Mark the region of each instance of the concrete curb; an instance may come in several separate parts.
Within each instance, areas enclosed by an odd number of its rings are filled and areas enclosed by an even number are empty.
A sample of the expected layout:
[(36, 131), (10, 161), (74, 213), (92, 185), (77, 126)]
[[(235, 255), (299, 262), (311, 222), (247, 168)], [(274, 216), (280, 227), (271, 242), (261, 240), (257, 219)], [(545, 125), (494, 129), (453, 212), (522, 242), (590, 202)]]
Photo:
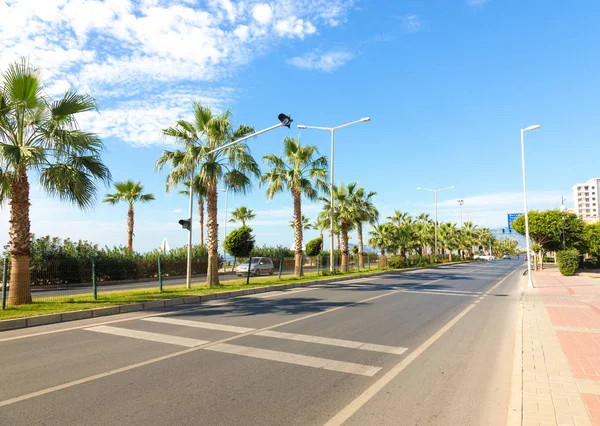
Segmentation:
[(523, 313), (524, 309), (523, 292), (527, 285), (525, 275), (523, 275), (520, 298), (520, 306), (517, 318), (513, 359), (513, 369), (511, 375), (511, 381), (507, 421), (507, 426), (521, 426), (523, 419)]
[(436, 268), (442, 266), (454, 265), (468, 262), (455, 262), (451, 264), (432, 265), (425, 267), (408, 268), (399, 270), (389, 270), (366, 274), (361, 274), (345, 277), (334, 277), (326, 279), (286, 284), (279, 284), (246, 289), (206, 294), (195, 296), (186, 296), (170, 299), (156, 300), (140, 303), (120, 305), (84, 310), (14, 319), (0, 321), (0, 332), (11, 330), (83, 319), (133, 312), (193, 303), (199, 303), (210, 300), (230, 298), (260, 293), (285, 290), (294, 288), (325, 284), (391, 274), (400, 274), (405, 272)]

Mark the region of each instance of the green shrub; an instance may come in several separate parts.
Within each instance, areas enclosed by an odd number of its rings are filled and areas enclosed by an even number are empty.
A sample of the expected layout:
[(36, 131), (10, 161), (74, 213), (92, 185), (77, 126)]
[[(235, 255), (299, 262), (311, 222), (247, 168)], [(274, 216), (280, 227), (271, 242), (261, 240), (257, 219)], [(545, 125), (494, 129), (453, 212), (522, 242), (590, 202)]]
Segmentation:
[(579, 267), (580, 261), (580, 257), (578, 250), (574, 249), (570, 249), (558, 252), (558, 263), (560, 272), (564, 276), (571, 276), (575, 275)]
[(322, 243), (323, 243), (322, 239), (319, 237), (309, 241), (306, 245), (306, 255), (310, 257), (317, 256), (318, 256), (321, 251)]
[(280, 245), (276, 246), (267, 246), (265, 245), (261, 247), (256, 247), (251, 251), (250, 256), (255, 257), (268, 257), (272, 259), (280, 259), (283, 257), (292, 257), (295, 255), (294, 251), (286, 247)]
[(252, 229), (246, 226), (242, 226), (242, 227), (230, 232), (224, 240), (224, 247), (227, 252), (235, 258), (247, 257), (251, 253), (254, 248), (255, 243), (255, 239), (252, 233)]
[(389, 260), (388, 265), (388, 267), (395, 269), (400, 269), (409, 267), (410, 265), (408, 260), (401, 256), (394, 256)]

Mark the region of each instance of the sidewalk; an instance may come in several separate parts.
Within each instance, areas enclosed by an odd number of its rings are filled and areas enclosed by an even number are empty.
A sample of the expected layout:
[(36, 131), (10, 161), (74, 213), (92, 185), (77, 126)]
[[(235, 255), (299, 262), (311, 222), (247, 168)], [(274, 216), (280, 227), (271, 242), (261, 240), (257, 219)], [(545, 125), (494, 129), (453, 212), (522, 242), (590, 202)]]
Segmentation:
[(522, 405), (524, 426), (537, 425), (600, 425), (600, 280), (584, 276), (562, 277), (556, 267), (533, 273), (534, 289), (525, 288), (523, 302), (523, 368)]

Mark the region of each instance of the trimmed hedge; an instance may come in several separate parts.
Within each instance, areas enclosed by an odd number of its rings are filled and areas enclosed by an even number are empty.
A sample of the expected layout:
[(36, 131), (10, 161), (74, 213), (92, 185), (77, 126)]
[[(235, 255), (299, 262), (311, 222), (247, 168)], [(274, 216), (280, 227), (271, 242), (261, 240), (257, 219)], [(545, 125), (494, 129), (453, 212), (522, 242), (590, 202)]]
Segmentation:
[(576, 274), (580, 264), (580, 255), (577, 249), (569, 249), (568, 250), (560, 251), (558, 252), (557, 257), (559, 269), (563, 276), (572, 276)]

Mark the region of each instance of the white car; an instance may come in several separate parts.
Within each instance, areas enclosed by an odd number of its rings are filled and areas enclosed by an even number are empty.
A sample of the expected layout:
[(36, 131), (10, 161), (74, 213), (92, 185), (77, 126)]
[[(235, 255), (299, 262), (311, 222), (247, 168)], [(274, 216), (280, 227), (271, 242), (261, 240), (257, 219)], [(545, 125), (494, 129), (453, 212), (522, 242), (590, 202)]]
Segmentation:
[(479, 260), (483, 260), (490, 261), (495, 259), (495, 257), (491, 255), (475, 255), (474, 258), (476, 260), (481, 259)]

